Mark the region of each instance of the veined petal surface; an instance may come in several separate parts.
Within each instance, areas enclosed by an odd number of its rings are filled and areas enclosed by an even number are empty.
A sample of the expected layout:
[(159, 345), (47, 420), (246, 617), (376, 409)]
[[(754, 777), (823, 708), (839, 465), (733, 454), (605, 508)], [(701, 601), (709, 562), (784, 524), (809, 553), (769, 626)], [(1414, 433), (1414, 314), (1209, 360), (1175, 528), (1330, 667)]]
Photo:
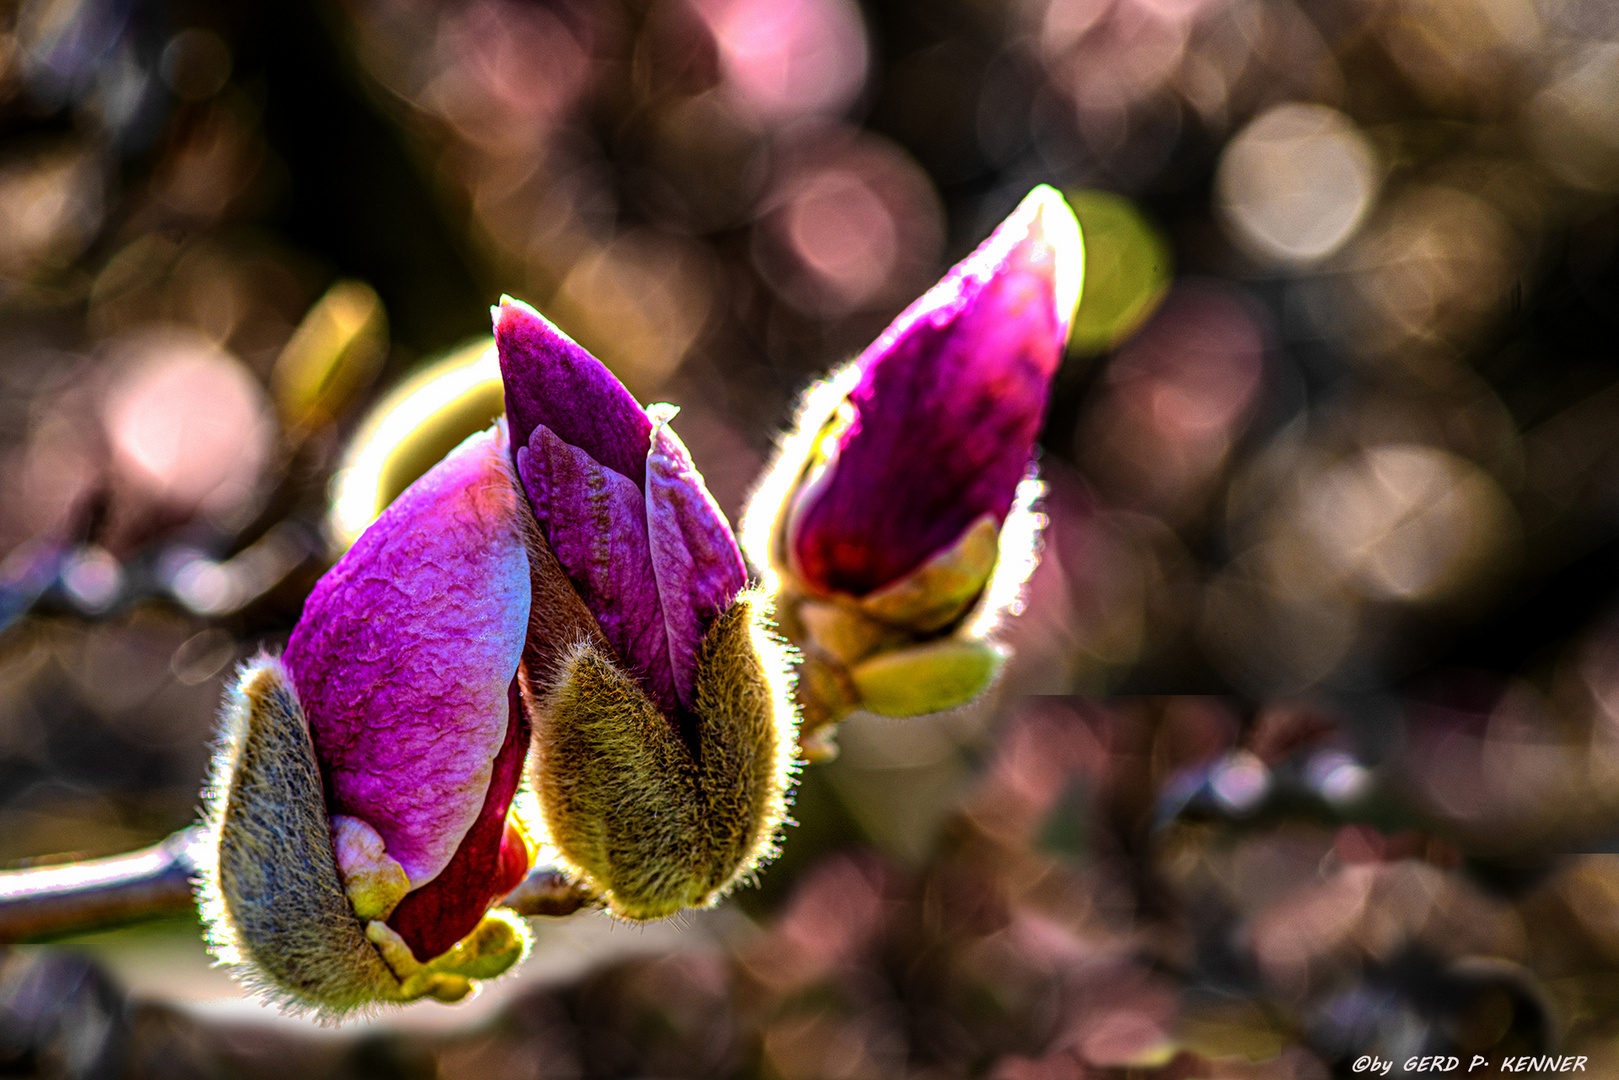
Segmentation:
[(516, 455), (516, 469), (540, 527), (562, 567), (602, 629), (605, 638), (660, 709), (671, 713), (678, 703), (669, 656), (669, 646), (648, 542), (646, 498), (637, 484), (540, 425)]
[(315, 587), (283, 658), (306, 713), (325, 786), (329, 813), (356, 816), (374, 827), (417, 889), (444, 871), (484, 808), (496, 759), (510, 731), (509, 689), (523, 648), (530, 600), (526, 551), (518, 527), (504, 435), (492, 430), (468, 439), (391, 504)]
[(1004, 522), (1028, 465), (1043, 418), (1049, 384), (1060, 362), (1083, 270), (1083, 246), (1071, 212), (1052, 189), (1036, 189), (984, 244), (902, 314), (857, 361), (862, 376), (846, 401), (842, 426), (823, 477), (810, 486), (788, 520), (788, 549), (802, 579), (814, 588), (863, 595), (901, 577), (960, 536), (973, 520), (987, 513)]

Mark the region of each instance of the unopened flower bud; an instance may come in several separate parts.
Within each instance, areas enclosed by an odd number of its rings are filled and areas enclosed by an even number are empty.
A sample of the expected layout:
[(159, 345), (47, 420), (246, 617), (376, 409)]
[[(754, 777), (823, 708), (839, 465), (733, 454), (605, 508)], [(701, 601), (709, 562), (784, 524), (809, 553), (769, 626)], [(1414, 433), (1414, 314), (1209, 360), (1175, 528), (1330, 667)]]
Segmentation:
[(223, 737), (205, 800), (216, 856), (206, 864), (200, 899), (215, 955), (288, 1007), (334, 1017), (381, 1002), (400, 1002), (428, 996), (451, 1002), (517, 962), (529, 938), (521, 920), (489, 909), (522, 879), (532, 859), (524, 824), (511, 812), (532, 727), (517, 687), (517, 670), (530, 623), (530, 569), (504, 435), (494, 430), (470, 439), (394, 501), (315, 587), (282, 658), (261, 657), (243, 669), (227, 704)]
[(574, 876), (620, 916), (648, 920), (713, 903), (773, 852), (796, 765), (796, 715), (792, 705), (788, 655), (770, 630), (768, 598), (749, 590), (737, 542), (670, 424), (676, 410), (663, 404), (644, 410), (606, 368), (527, 305), (507, 298), (494, 312), (515, 470), (526, 498), (525, 534), (533, 577), (533, 629), (523, 656), (522, 691), (535, 722), (531, 774), (547, 837)]
[(1032, 507), (1041, 489), (1031, 470), (1034, 447), (1083, 279), (1083, 242), (1073, 213), (1056, 190), (1037, 187), (977, 250), (911, 306), (855, 361), (810, 390), (794, 431), (751, 501), (742, 532), (750, 555), (774, 588), (783, 633), (805, 653), (798, 676), (807, 752), (830, 757), (829, 725), (857, 707), (893, 716), (919, 715), (962, 706), (980, 695), (996, 677), (1004, 655), (988, 636), (1033, 567), (1041, 520)]

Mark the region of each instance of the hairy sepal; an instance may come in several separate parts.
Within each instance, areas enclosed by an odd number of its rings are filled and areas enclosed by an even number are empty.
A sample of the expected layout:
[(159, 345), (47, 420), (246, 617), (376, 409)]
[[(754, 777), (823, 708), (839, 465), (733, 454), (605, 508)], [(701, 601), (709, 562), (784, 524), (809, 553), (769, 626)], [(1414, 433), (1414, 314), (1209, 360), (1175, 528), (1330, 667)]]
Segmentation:
[(222, 736), (206, 791), (205, 822), (213, 836), (199, 886), (199, 903), (210, 949), (218, 962), (232, 966), (235, 977), (292, 1012), (309, 1012), (328, 1022), (401, 996), (402, 986), (373, 947), (352, 908), (336, 866), (321, 779), (303, 710), (279, 660), (262, 656), (245, 667), (226, 703)]
[[(200, 846), (198, 900), (209, 951), (243, 983), (292, 1014), (311, 1014), (325, 1024), (428, 996), (444, 1001), (460, 1000), (476, 989), (476, 980), (492, 978), (520, 962), (531, 944), (526, 927), (511, 913), (491, 912), (454, 947), (425, 965), (416, 963), (401, 939), (378, 920), (357, 915), (349, 894), (377, 892), (358, 878), (346, 882), (338, 866), (333, 833), (358, 833), (361, 840), (381, 839), (366, 825), (329, 818), (306, 718), (291, 680), (277, 658), (261, 656), (244, 667), (226, 700), (220, 739), (204, 791), (204, 822), (210, 841)], [(405, 961), (378, 946), (379, 938), (404, 950)], [(367, 852), (378, 867), (394, 862), (383, 852)]]
[(610, 653), (588, 639), (575, 643), (537, 707), (533, 782), (551, 841), (575, 876), (619, 916), (637, 921), (666, 917), (688, 907), (709, 907), (774, 854), (797, 761), (796, 720), (791, 700), (788, 652), (769, 631), (767, 600), (758, 593), (744, 592), (717, 618), (704, 639), (698, 664), (694, 710), (699, 720), (695, 754)]

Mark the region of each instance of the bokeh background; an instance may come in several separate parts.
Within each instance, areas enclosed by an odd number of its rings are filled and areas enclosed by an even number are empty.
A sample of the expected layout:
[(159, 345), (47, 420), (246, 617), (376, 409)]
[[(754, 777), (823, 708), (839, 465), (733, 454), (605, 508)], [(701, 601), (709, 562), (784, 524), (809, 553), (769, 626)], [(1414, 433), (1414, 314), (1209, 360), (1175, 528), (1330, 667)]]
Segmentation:
[(115, 852), (155, 841), (191, 821), (221, 683), (240, 659), (284, 639), (311, 584), (374, 505), (499, 407), (476, 354), (500, 293), (529, 299), (611, 366), (640, 398), (681, 404), (680, 433), (733, 521), (803, 386), (859, 349), (1040, 181), (1067, 193), (1088, 234), (1087, 289), (1041, 442), (1050, 530), (996, 699), (950, 717), (845, 724), (839, 760), (807, 772), (784, 858), (722, 910), (639, 932), (590, 915), (536, 922), (540, 949), (521, 977), (459, 1011), (431, 1004), (337, 1033), (271, 1017), (208, 971), (190, 919), (0, 952), (0, 1074), (81, 1077), (713, 1077), (1042, 1079), (1349, 1076), (1359, 1055), (1579, 1053), (1590, 1075), (1619, 1077), (1619, 7), (1606, 0), (403, 0), (12, 0), (0, 11), (0, 865)]

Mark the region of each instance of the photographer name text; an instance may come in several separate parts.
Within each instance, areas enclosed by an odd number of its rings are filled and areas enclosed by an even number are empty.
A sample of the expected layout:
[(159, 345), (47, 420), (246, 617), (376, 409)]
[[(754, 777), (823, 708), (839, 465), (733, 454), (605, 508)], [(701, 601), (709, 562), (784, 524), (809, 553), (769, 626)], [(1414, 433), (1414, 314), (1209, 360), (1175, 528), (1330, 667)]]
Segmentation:
[[(1518, 1056), (1499, 1059), (1499, 1073), (1561, 1074), (1585, 1072), (1588, 1058), (1584, 1056)], [(1473, 1055), (1464, 1069), (1461, 1057), (1437, 1055), (1407, 1058), (1402, 1064), (1400, 1075), (1470, 1073), (1477, 1069), (1490, 1069), (1493, 1060), (1482, 1055)], [(1371, 1055), (1363, 1055), (1355, 1060), (1352, 1067), (1354, 1072), (1383, 1076), (1389, 1075), (1395, 1066), (1395, 1061)]]

